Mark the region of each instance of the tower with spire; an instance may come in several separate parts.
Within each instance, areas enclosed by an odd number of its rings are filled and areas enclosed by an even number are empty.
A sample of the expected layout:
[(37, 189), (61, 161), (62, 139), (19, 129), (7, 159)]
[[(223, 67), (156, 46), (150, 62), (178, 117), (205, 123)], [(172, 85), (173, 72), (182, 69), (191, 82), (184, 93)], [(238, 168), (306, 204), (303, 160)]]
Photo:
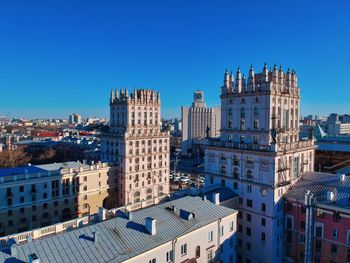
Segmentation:
[(120, 206), (131, 204), (134, 209), (157, 203), (169, 194), (170, 137), (168, 133), (161, 131), (161, 108), (160, 91), (145, 89), (135, 89), (129, 93), (128, 87), (111, 91), (109, 103), (110, 109), (110, 116), (109, 129), (101, 137), (101, 160), (104, 162), (109, 162), (118, 167), (118, 197), (117, 204)]

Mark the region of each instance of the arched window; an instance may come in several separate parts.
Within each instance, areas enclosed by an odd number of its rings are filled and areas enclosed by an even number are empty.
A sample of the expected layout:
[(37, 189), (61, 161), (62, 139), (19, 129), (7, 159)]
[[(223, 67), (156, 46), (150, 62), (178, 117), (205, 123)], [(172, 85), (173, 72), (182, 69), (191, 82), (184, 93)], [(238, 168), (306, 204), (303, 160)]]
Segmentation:
[(164, 195), (163, 191), (163, 187), (161, 186), (160, 185), (158, 189), (159, 193), (159, 197), (160, 196)]
[(247, 173), (247, 178), (252, 179), (253, 177), (253, 172), (250, 170), (248, 170)]
[(244, 108), (241, 108), (241, 118), (245, 118), (245, 112)]
[(148, 188), (147, 191), (146, 199), (148, 199), (146, 200), (152, 199), (152, 189)]
[(239, 172), (237, 167), (235, 167), (234, 170), (234, 178), (237, 179), (239, 178)]
[(226, 173), (226, 166), (224, 165), (222, 165), (220, 169), (221, 173), (224, 174)]
[(198, 258), (200, 257), (200, 246), (197, 246), (195, 252), (195, 257)]
[(138, 191), (134, 193), (134, 202), (140, 202), (140, 191), (139, 193)]

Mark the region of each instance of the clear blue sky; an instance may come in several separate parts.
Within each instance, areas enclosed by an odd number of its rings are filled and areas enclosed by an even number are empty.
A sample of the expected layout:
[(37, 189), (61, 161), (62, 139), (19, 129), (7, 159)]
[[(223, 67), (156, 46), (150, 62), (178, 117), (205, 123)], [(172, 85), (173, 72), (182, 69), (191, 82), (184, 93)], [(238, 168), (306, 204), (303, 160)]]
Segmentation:
[(219, 104), (219, 93), (225, 68), (236, 70), (238, 64), (246, 75), (252, 62), (256, 71), (260, 71), (265, 61), (271, 66), (275, 63), (296, 69), (302, 92), (302, 114), (350, 113), (350, 87), (349, 83), (350, 61), (350, 1), (187, 1), (67, 1), (27, 1), (0, 1), (0, 115), (8, 114), (12, 117), (67, 117), (69, 113), (76, 112), (85, 116), (108, 116), (108, 100), (111, 88), (127, 86), (132, 89), (136, 87), (161, 89), (163, 117), (180, 116), (180, 105), (190, 105), (192, 98), (192, 92), (196, 89), (204, 89), (207, 102), (210, 106)]

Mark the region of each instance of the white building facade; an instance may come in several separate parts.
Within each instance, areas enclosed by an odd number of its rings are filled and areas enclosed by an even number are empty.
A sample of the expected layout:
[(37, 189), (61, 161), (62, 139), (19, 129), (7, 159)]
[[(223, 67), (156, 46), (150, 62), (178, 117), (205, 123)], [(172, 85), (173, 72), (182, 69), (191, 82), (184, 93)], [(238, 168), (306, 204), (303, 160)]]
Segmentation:
[(240, 196), (239, 205), (237, 251), (237, 262), (255, 262), (259, 263), (282, 262), (283, 256), (283, 207), (282, 196), (288, 189), (304, 172), (313, 170), (314, 162), (314, 145), (313, 140), (299, 141), (300, 92), (297, 81), (296, 73), (275, 68), (270, 73), (265, 63), (262, 73), (255, 74), (253, 68), (250, 68), (248, 82), (238, 69), (235, 78), (226, 71), (224, 78), (224, 83), (221, 89), (221, 133), (220, 140), (211, 142), (205, 154), (205, 169), (206, 185), (220, 184), (233, 190)]
[(191, 149), (193, 139), (196, 139), (209, 137), (214, 138), (220, 135), (220, 107), (207, 108), (204, 98), (204, 92), (199, 90), (194, 92), (194, 100), (191, 107), (182, 107), (181, 112), (181, 116), (183, 125), (182, 140), (182, 154), (184, 155), (188, 154), (188, 150)]
[(113, 162), (119, 167), (118, 186), (118, 206), (130, 204), (135, 204), (135, 209), (156, 203), (162, 198), (169, 194), (169, 169), (170, 137), (167, 132), (161, 132), (160, 128), (161, 108), (160, 93), (153, 90), (147, 90), (141, 89), (135, 90), (129, 95), (127, 89), (119, 91), (111, 91), (110, 104), (110, 123), (109, 132), (103, 135), (101, 139), (101, 159), (107, 162)]

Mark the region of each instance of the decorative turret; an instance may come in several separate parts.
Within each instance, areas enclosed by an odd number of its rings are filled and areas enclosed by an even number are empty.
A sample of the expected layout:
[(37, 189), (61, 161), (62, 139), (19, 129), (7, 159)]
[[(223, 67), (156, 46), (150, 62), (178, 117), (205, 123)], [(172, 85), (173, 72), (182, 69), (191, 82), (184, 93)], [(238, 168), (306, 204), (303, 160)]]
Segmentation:
[(254, 92), (255, 90), (255, 78), (253, 66), (251, 65), (249, 72), (248, 81), (248, 88), (247, 86), (248, 91), (250, 91)]
[(278, 72), (276, 64), (274, 64), (274, 67), (272, 73), (272, 80), (274, 83), (278, 83)]
[(247, 91), (246, 78), (244, 74), (243, 73), (242, 80), (242, 92), (246, 92)]
[(292, 86), (294, 87), (298, 87), (297, 78), (295, 70), (293, 68), (291, 76)]
[(279, 83), (282, 84), (284, 83), (284, 73), (282, 67), (282, 65), (280, 65), (279, 72)]
[(125, 93), (125, 97), (128, 97), (128, 88), (126, 86)]
[(157, 102), (160, 103), (160, 91), (158, 91), (157, 96)]
[(229, 76), (227, 68), (224, 75), (224, 80), (223, 85), (221, 89), (221, 93), (222, 95), (226, 95), (228, 93), (229, 87)]
[(110, 102), (111, 103), (113, 103), (115, 99), (114, 91), (112, 90), (111, 89)]
[(229, 92), (232, 93), (234, 92), (234, 76), (232, 72), (232, 70), (229, 78)]
[(291, 75), (289, 67), (286, 74), (286, 78), (285, 80), (286, 84), (286, 88), (289, 89), (291, 88)]
[(118, 88), (116, 88), (115, 93), (115, 99), (118, 100), (119, 98), (119, 92)]
[(242, 88), (242, 73), (241, 75), (240, 67), (238, 67), (236, 75), (236, 92), (239, 93), (241, 92)]
[(265, 63), (263, 69), (262, 75), (263, 79), (264, 82), (268, 82), (268, 70), (266, 62)]

